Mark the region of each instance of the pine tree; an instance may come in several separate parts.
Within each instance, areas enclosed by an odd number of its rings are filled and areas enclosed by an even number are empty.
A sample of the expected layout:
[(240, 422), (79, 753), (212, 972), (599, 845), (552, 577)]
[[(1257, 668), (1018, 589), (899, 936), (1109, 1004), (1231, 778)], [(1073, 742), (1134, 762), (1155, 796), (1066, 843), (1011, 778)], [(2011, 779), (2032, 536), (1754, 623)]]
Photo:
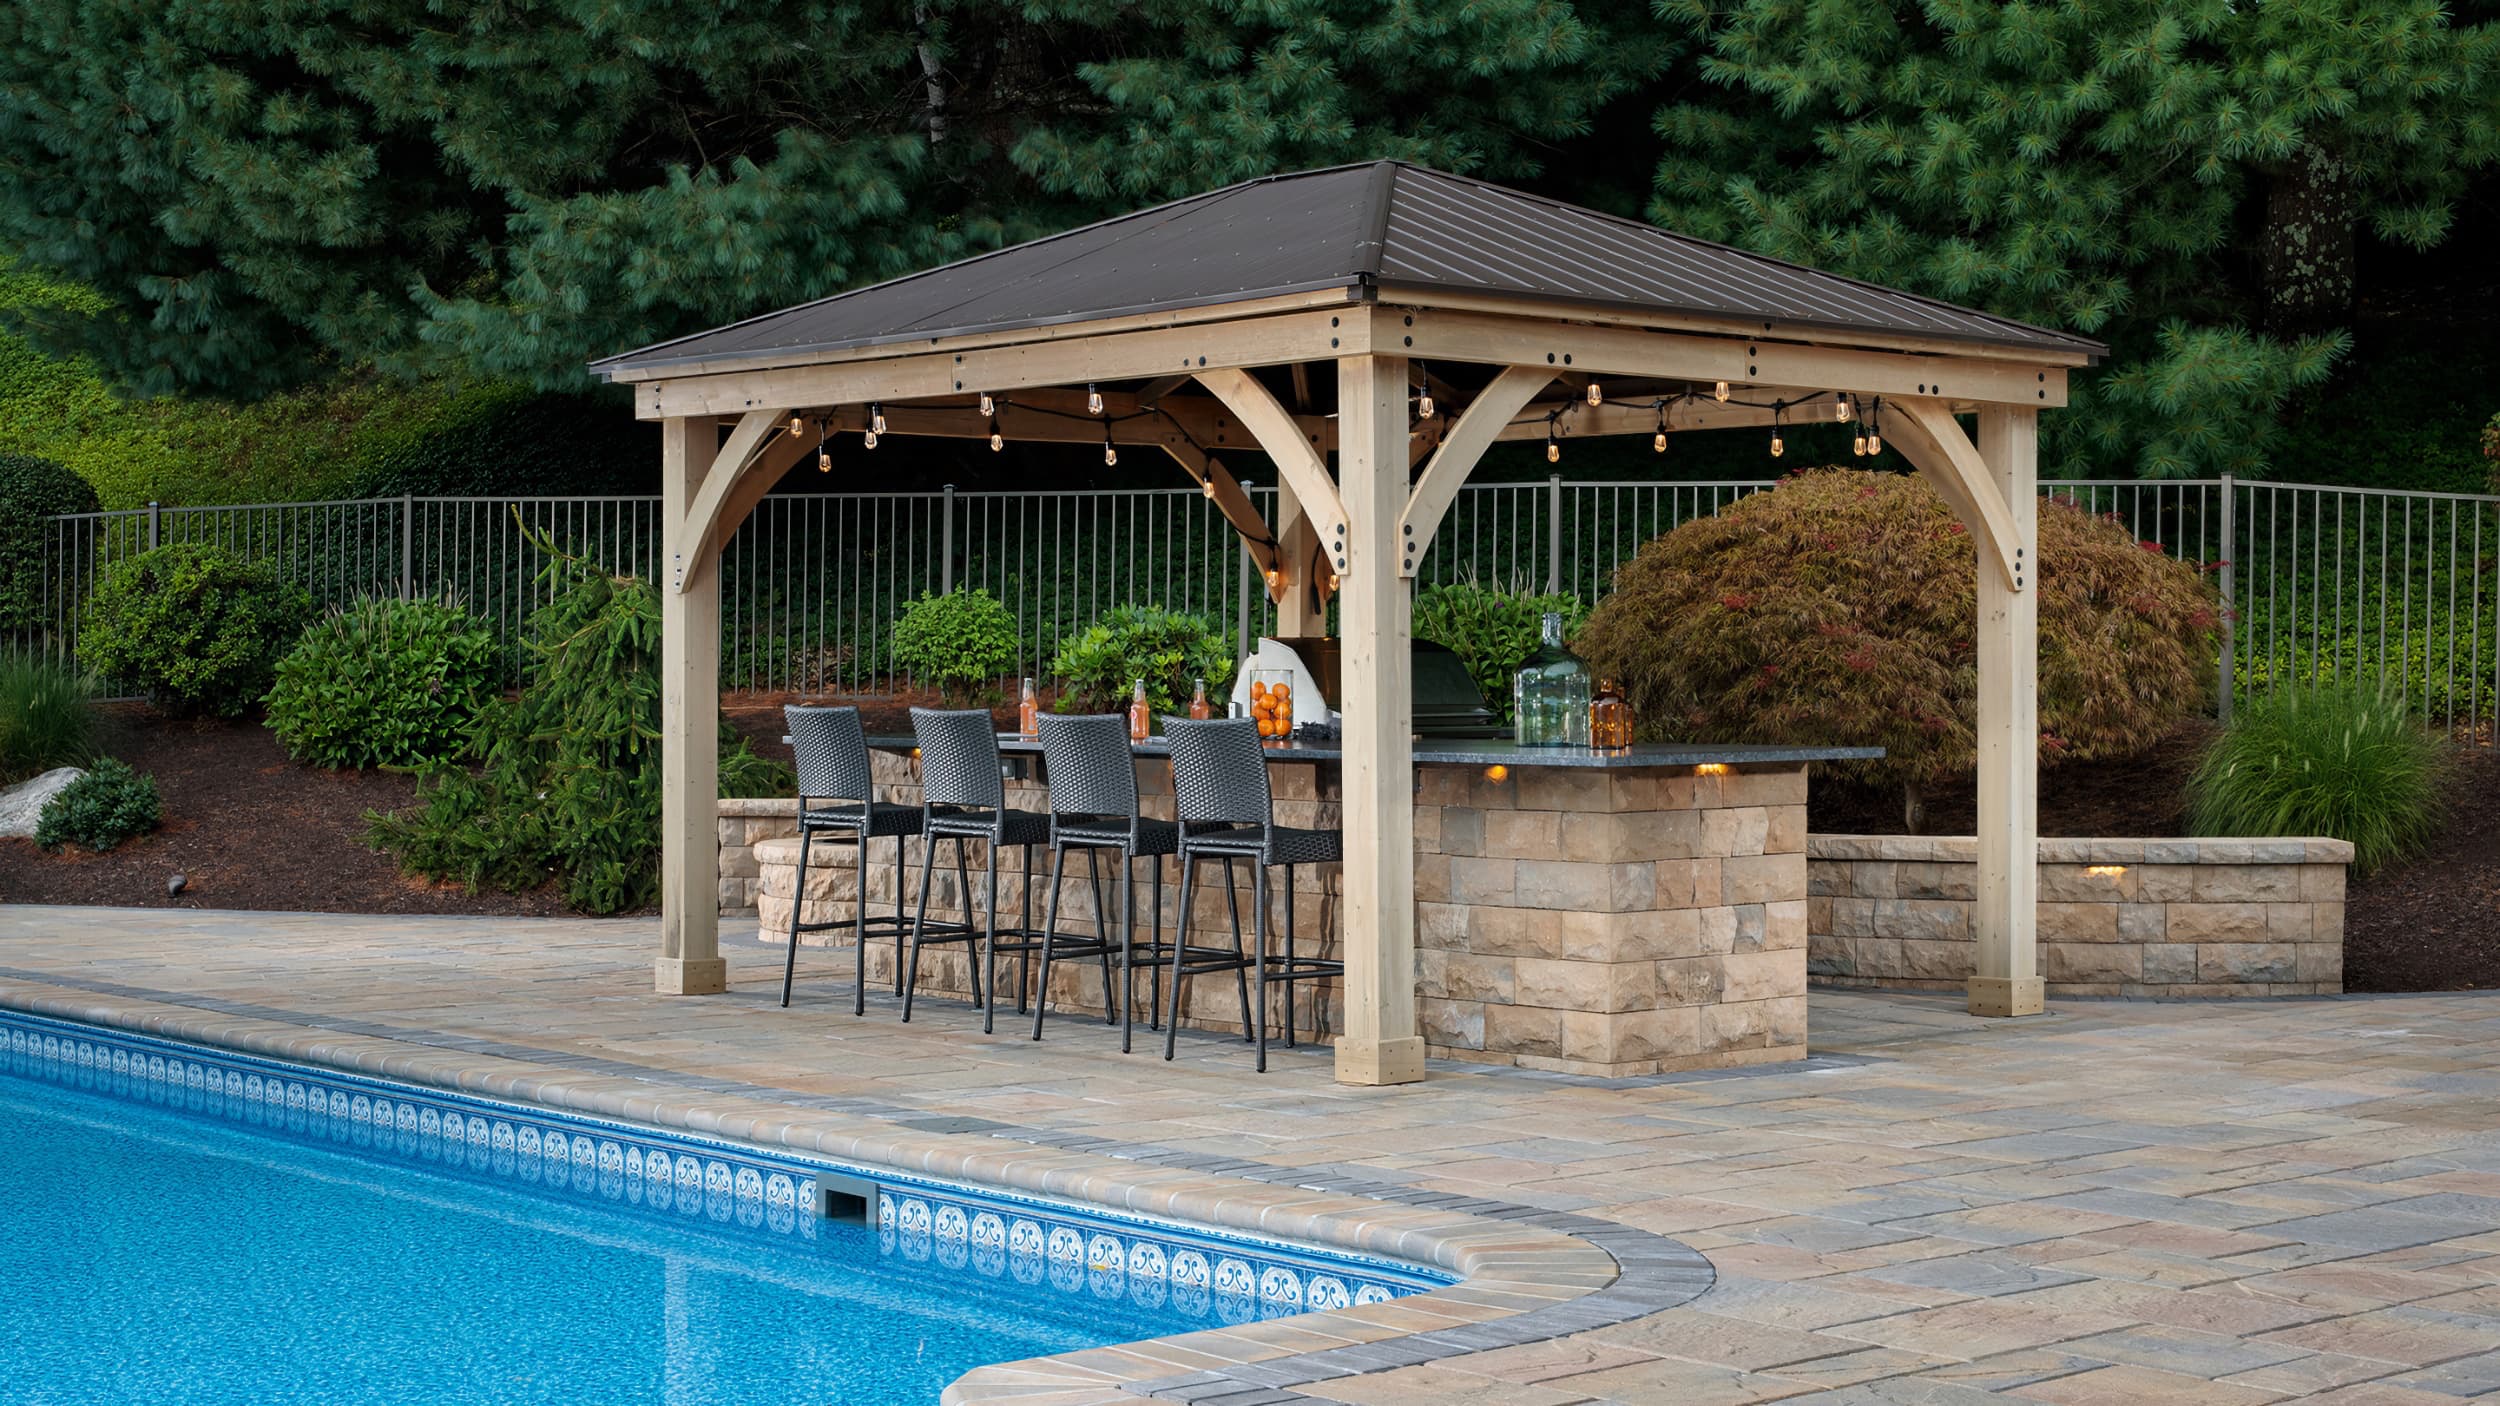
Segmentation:
[(2500, 150), (2499, 30), (2452, 24), (2436, 0), (1823, 0), (1661, 0), (1664, 14), (1707, 31), (1706, 89), (1660, 110), (1656, 126), (1672, 149), (1659, 168), (1652, 217), (1694, 233), (2093, 335), (2113, 344), (2112, 365), (2081, 383), (2078, 413), (2059, 417), (2049, 449), (2064, 468), (2130, 468), (2153, 477), (2261, 469), (2283, 403), (2325, 377), (2347, 345), (2358, 232), (2421, 249), (2440, 241), (2467, 180)]

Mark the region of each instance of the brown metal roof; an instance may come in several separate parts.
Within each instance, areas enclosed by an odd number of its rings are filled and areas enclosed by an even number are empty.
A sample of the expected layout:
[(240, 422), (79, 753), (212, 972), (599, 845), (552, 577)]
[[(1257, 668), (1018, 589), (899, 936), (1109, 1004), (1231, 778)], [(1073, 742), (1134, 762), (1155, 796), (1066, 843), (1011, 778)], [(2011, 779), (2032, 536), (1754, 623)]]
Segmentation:
[(1358, 297), (1399, 290), (1451, 292), (1620, 312), (1723, 317), (1872, 337), (1917, 336), (1998, 348), (2100, 355), (2106, 348), (2093, 341), (1742, 251), (1498, 186), (1396, 162), (1374, 162), (1256, 180), (594, 362), (602, 375), (696, 363), (782, 364), (820, 352), (1215, 305), (1339, 287)]

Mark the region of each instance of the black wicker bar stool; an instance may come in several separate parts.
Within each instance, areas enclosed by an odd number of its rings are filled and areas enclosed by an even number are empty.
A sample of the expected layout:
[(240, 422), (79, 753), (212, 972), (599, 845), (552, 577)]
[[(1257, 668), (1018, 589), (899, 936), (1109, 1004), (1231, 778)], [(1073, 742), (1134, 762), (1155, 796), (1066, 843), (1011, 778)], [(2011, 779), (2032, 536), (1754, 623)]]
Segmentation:
[[(902, 897), (906, 839), (923, 831), (920, 808), (875, 800), (870, 756), (857, 708), (789, 705), (784, 710), (797, 771), (799, 847), (782, 1005), (790, 1005), (800, 933), (843, 927), (840, 921), (801, 923), (809, 850), (818, 833), (847, 833), (858, 845), (856, 935), (858, 964), (854, 1014), (865, 1013), (865, 951), (871, 936), (893, 935), (897, 945), (897, 986), (900, 990), (904, 936), (908, 928)], [(889, 837), (895, 840), (895, 913), (871, 916), (868, 903), (867, 868), (870, 840)], [(811, 799), (832, 803), (812, 808)]]
[[(1107, 1019), (1121, 1022), (1124, 1054), (1131, 1048), (1135, 1000), (1134, 969), (1141, 957), (1160, 980), (1155, 962), (1163, 951), (1160, 894), (1161, 857), (1177, 853), (1178, 825), (1142, 816), (1127, 720), (1117, 715), (1041, 716), (1039, 736), (1048, 784), (1053, 862), (1035, 996), (1033, 1038), (1040, 1039), (1047, 1007), (1050, 964), (1055, 955), (1096, 956), (1102, 965)], [(1060, 934), (1057, 924), (1066, 856), (1072, 850), (1083, 850), (1095, 900), (1097, 935), (1091, 939)], [(1134, 946), (1133, 897), (1138, 858), (1149, 861), (1153, 941), (1142, 953)], [(1119, 856), (1119, 890), (1116, 921), (1105, 901), (1098, 860), (1106, 852)], [(1112, 983), (1112, 955), (1116, 947), (1122, 981), (1116, 992)]]
[[(911, 714), (920, 756), (923, 798), (922, 821), (927, 843), (903, 986), (903, 1020), (910, 1020), (921, 948), (926, 943), (966, 943), (972, 962), (973, 1003), (984, 1011), (984, 1033), (994, 1031), (997, 958), (1002, 949), (1020, 955), (1016, 1009), (1023, 1012), (1031, 954), (1041, 946), (1041, 934), (1031, 927), (1032, 848), (1050, 843), (1051, 825), (1048, 815), (1006, 808), (1002, 762), (992, 717), (984, 710), (934, 710), (914, 707)], [(963, 923), (930, 924), (926, 919), (938, 843), (953, 839), (965, 910)], [(1018, 926), (1000, 928), (997, 907), (998, 855), (1003, 846), (1024, 850), (1024, 881)], [(972, 923), (972, 896), (966, 868), (965, 845), (970, 840), (986, 840), (987, 890), (983, 924)]]
[[(1265, 754), (1252, 719), (1201, 720), (1165, 719), (1171, 751), (1179, 828), (1180, 928), (1171, 953), (1172, 989), (1166, 1015), (1166, 1059), (1175, 1054), (1181, 981), (1188, 975), (1248, 967), (1252, 989), (1244, 994), (1246, 1037), (1256, 1041), (1258, 1070), (1265, 1071), (1267, 1042), (1266, 989), (1271, 982), (1284, 982), (1287, 1044), (1295, 1043), (1293, 992), (1298, 983), (1343, 977), (1343, 962), (1297, 954), (1292, 901), (1293, 871), (1299, 865), (1341, 862), (1342, 832), (1275, 825)], [(1223, 860), (1234, 941), (1232, 952), (1187, 947), (1191, 875), (1199, 861)], [(1267, 951), (1268, 869), (1284, 868), (1287, 888), (1283, 954), (1272, 958)], [(1232, 871), (1235, 861), (1247, 861), (1254, 877), (1252, 936), (1245, 955)]]

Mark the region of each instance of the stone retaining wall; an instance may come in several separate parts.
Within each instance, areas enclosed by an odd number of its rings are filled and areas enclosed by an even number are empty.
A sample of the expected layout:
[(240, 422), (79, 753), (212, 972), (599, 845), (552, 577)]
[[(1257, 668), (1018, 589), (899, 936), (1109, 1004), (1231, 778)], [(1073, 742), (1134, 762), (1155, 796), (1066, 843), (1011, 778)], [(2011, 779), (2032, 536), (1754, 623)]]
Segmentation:
[[(2257, 996), (2338, 994), (2342, 989), (2345, 878), (2352, 846), (2332, 839), (2051, 839), (2039, 841), (2041, 973), (2051, 996)], [(1815, 835), (1809, 837), (1809, 976), (1822, 985), (1960, 989), (1972, 973), (1976, 841), (1972, 837)]]

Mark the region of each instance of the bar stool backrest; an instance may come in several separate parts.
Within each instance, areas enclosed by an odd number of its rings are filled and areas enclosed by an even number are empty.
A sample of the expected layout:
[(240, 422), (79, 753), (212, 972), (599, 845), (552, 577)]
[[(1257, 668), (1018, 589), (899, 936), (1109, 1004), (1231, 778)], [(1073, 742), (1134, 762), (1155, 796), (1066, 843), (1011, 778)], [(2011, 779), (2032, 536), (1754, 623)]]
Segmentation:
[(1005, 809), (1004, 778), (993, 720), (986, 710), (941, 710), (913, 707), (911, 716), (919, 749), (924, 807), (955, 806), (998, 812)]
[(1039, 737), (1048, 784), (1049, 805), (1054, 816), (1098, 816), (1134, 820), (1141, 810), (1127, 720), (1115, 714), (1067, 716), (1044, 715), (1039, 718)]
[(1167, 717), (1164, 724), (1174, 772), (1176, 815), (1185, 830), (1193, 825), (1252, 825), (1264, 828), (1272, 823), (1272, 805), (1265, 754), (1253, 719), (1192, 720)]
[(799, 796), (866, 803), (874, 799), (871, 761), (858, 708), (846, 706), (785, 705), (784, 713), (794, 755)]

